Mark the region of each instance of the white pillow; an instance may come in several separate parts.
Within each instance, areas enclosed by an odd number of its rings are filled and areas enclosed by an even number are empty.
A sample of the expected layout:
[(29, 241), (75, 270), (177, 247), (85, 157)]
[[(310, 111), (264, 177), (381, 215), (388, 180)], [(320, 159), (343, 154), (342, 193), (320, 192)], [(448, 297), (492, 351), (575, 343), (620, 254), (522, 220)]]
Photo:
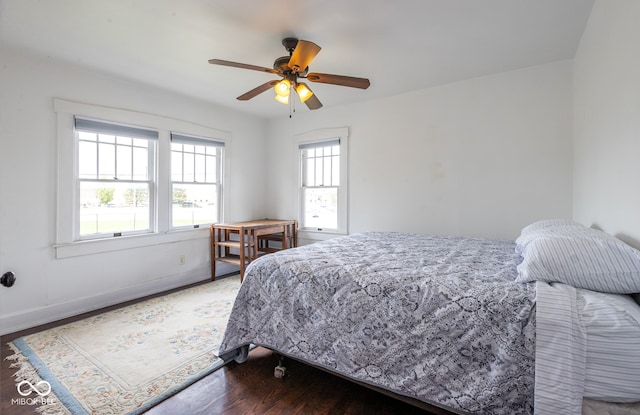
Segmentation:
[(527, 245), (533, 240), (561, 235), (573, 238), (579, 238), (586, 234), (589, 235), (595, 232), (601, 232), (575, 222), (559, 219), (557, 220), (549, 220), (536, 222), (522, 229), (521, 234), (516, 240), (515, 252), (522, 255), (525, 250)]
[(534, 231), (562, 226), (571, 226), (584, 227), (584, 225), (574, 221), (567, 219), (544, 219), (532, 223), (521, 229), (521, 236)]
[(554, 230), (539, 231), (522, 246), (523, 261), (517, 266), (518, 274), (515, 281), (522, 282), (540, 281), (565, 283), (574, 287), (609, 293), (628, 294), (640, 292), (640, 252), (616, 238), (601, 231), (585, 227), (569, 229), (565, 227)]

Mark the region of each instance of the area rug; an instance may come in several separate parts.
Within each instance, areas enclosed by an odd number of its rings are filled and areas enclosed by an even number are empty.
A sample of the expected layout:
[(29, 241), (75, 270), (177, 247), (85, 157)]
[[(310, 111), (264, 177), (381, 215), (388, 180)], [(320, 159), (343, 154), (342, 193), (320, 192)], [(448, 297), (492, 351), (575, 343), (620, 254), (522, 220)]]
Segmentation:
[(224, 362), (216, 355), (240, 284), (238, 275), (173, 293), (17, 339), (9, 345), (17, 353), (10, 357), (18, 369), (16, 380), (18, 390), (25, 398), (25, 404), (38, 404), (38, 411), (44, 414), (100, 415), (109, 414), (139, 414), (223, 366)]

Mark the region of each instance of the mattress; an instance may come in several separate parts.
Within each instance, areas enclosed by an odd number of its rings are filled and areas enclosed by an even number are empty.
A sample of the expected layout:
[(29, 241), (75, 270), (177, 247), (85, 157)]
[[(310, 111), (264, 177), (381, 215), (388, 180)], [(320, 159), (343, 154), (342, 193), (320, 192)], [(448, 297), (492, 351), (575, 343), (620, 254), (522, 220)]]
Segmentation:
[[(443, 408), (453, 413), (512, 414), (577, 414), (582, 412), (583, 396), (597, 376), (587, 376), (586, 361), (599, 353), (587, 347), (589, 332), (585, 327), (582, 315), (596, 314), (588, 292), (561, 284), (515, 282), (516, 269), (521, 260), (512, 241), (380, 232), (373, 232), (334, 239), (265, 256), (251, 263), (233, 309), (220, 352), (224, 359), (241, 358), (249, 343), (260, 345), (358, 381)], [(632, 405), (624, 404), (621, 408), (628, 410)]]

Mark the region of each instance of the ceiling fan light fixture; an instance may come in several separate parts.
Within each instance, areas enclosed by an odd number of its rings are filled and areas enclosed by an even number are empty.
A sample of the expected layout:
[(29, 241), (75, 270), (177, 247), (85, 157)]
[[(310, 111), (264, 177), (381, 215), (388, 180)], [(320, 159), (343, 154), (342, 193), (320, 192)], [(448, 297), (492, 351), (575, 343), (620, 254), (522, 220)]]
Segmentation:
[(289, 97), (287, 96), (275, 95), (275, 99), (279, 102), (283, 104), (288, 104), (289, 102)]
[(297, 83), (295, 89), (300, 99), (303, 103), (309, 99), (313, 94), (313, 93), (308, 87), (305, 83)]
[(291, 84), (289, 80), (287, 79), (283, 79), (283, 80), (277, 83), (274, 88), (275, 92), (276, 92), (276, 96), (284, 97), (288, 97), (290, 93), (290, 88)]
[(301, 101), (311, 110), (317, 110), (323, 106), (313, 91), (305, 83), (299, 83), (298, 79), (314, 82), (363, 89), (367, 89), (370, 85), (369, 79), (340, 75), (317, 73), (309, 73), (309, 65), (322, 48), (312, 42), (295, 38), (285, 38), (282, 42), (289, 56), (281, 56), (274, 61), (273, 68), (259, 66), (217, 59), (211, 59), (207, 62), (213, 64), (262, 72), (280, 76), (279, 78), (264, 83), (237, 97), (241, 101), (250, 100), (274, 87), (276, 101), (286, 104), (294, 103), (288, 99), (293, 88)]

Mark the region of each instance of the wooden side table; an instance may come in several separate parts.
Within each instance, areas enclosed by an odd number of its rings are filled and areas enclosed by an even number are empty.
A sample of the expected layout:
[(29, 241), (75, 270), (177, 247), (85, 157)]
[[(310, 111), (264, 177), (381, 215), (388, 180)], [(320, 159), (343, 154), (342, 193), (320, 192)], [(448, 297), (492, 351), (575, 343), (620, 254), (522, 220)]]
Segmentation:
[[(243, 278), (246, 265), (259, 256), (268, 253), (297, 246), (297, 220), (278, 220), (266, 219), (242, 222), (215, 224), (210, 226), (211, 270), (211, 278), (215, 281), (215, 266), (217, 261), (228, 263), (239, 266), (241, 282)], [(280, 241), (280, 248), (269, 247), (269, 241)]]

